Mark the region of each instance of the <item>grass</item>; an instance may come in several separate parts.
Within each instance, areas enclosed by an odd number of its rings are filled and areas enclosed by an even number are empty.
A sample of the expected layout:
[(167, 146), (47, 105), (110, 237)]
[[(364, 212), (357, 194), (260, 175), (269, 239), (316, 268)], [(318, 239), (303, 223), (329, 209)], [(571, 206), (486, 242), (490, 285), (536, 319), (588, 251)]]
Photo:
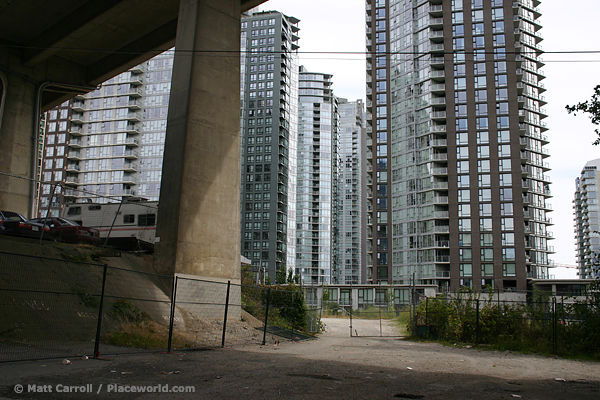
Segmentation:
[[(104, 336), (103, 341), (111, 345), (134, 348), (162, 350), (167, 349), (168, 345), (168, 328), (152, 321), (135, 322), (124, 323), (116, 330)], [(179, 348), (189, 348), (198, 346), (192, 340), (174, 332), (172, 340), (172, 346)]]

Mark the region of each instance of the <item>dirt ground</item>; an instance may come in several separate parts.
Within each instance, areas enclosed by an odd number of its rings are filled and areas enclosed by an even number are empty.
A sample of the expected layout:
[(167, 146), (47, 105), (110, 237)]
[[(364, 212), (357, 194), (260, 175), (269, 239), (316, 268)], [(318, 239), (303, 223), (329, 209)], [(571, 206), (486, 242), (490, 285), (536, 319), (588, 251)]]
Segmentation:
[[(93, 360), (71, 359), (71, 364), (63, 365), (60, 360), (0, 364), (0, 399), (81, 399), (89, 397), (119, 399), (270, 399), (274, 398), (297, 399), (506, 399), (514, 398), (533, 399), (600, 399), (600, 364), (536, 356), (414, 342), (394, 337), (373, 337), (368, 335), (399, 334), (395, 327), (384, 323), (380, 328), (379, 321), (353, 320), (352, 328), (359, 337), (349, 337), (349, 319), (323, 319), (327, 330), (319, 339), (299, 342), (281, 341), (278, 345), (271, 340), (266, 346), (251, 345), (182, 352), (178, 354), (156, 353), (118, 356), (111, 360)], [(167, 393), (180, 386), (187, 387), (194, 393)], [(156, 391), (152, 393), (131, 393), (124, 390), (150, 390)], [(93, 393), (78, 393), (73, 390), (91, 390)], [(23, 385), (23, 394), (15, 393), (19, 386)]]

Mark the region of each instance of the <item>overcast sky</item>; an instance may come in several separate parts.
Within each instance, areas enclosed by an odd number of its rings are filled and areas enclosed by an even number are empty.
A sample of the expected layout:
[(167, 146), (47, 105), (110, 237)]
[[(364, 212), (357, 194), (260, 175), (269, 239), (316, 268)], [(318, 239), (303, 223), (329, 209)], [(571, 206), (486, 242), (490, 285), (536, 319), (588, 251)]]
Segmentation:
[[(543, 58), (547, 65), (543, 68), (546, 77), (543, 81), (547, 90), (544, 94), (548, 103), (545, 107), (549, 116), (544, 120), (550, 129), (546, 132), (551, 142), (547, 147), (551, 156), (548, 160), (552, 169), (548, 174), (552, 179), (551, 190), (554, 197), (549, 200), (554, 211), (549, 214), (555, 225), (550, 228), (556, 238), (550, 242), (557, 253), (550, 257), (557, 263), (575, 265), (576, 261), (572, 203), (576, 180), (586, 162), (600, 157), (600, 148), (591, 144), (595, 139), (594, 126), (583, 113), (576, 117), (567, 114), (564, 107), (590, 98), (596, 85), (600, 83), (600, 77), (596, 73), (600, 67), (600, 54), (545, 54)], [(365, 56), (355, 54), (305, 54), (305, 52), (365, 52), (365, 2), (361, 0), (270, 0), (260, 8), (266, 10), (275, 10), (300, 19), (300, 63), (310, 71), (334, 74), (333, 87), (336, 95), (350, 100), (365, 99)], [(540, 4), (543, 42), (542, 47), (545, 52), (578, 51), (600, 51), (596, 38), (600, 0), (578, 0), (571, 2), (560, 0), (543, 0)], [(558, 278), (576, 278), (574, 269), (557, 268), (550, 271)]]

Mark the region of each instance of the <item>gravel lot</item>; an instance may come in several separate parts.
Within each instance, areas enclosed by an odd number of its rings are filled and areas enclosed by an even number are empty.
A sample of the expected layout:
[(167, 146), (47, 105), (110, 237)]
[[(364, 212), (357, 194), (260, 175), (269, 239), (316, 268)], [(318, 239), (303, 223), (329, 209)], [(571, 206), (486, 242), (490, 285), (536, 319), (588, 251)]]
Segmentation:
[[(431, 343), (419, 343), (394, 338), (366, 337), (380, 332), (379, 321), (354, 320), (352, 326), (360, 337), (349, 337), (349, 319), (325, 319), (326, 332), (317, 340), (275, 343), (271, 342), (264, 346), (255, 345), (171, 354), (156, 353), (117, 357), (112, 360), (72, 360), (71, 365), (62, 365), (61, 360), (0, 364), (0, 398), (21, 399), (81, 399), (89, 397), (123, 399), (270, 399), (274, 398), (297, 399), (511, 399), (600, 399), (600, 364), (512, 353), (444, 346)], [(132, 386), (155, 387), (192, 386), (195, 393), (155, 393), (106, 392), (110, 385), (115, 390), (132, 390)], [(81, 386), (92, 389), (93, 394), (56, 392), (70, 386)], [(399, 334), (395, 327), (383, 323), (383, 334)], [(31, 384), (37, 389), (52, 389), (51, 393), (33, 393)], [(15, 385), (23, 385), (24, 394), (15, 393)]]

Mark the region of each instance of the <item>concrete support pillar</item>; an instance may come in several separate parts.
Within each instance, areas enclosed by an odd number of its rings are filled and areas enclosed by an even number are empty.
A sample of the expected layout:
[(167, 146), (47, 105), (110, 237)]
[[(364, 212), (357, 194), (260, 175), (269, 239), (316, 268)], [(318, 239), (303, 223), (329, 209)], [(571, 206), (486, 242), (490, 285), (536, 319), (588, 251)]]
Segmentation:
[[(37, 142), (36, 118), (34, 118), (37, 88), (36, 84), (13, 74), (8, 73), (3, 76), (2, 83), (4, 92), (3, 105), (0, 122), (0, 172), (26, 177), (32, 177), (34, 147)], [(0, 209), (19, 212), (28, 217), (31, 205), (31, 198), (32, 186), (31, 181), (0, 175)]]
[(155, 255), (155, 267), (162, 273), (171, 274), (175, 273), (199, 276), (214, 279), (229, 279), (240, 282), (240, 123), (239, 117), (240, 87), (240, 0), (181, 0), (176, 45), (162, 176)]

